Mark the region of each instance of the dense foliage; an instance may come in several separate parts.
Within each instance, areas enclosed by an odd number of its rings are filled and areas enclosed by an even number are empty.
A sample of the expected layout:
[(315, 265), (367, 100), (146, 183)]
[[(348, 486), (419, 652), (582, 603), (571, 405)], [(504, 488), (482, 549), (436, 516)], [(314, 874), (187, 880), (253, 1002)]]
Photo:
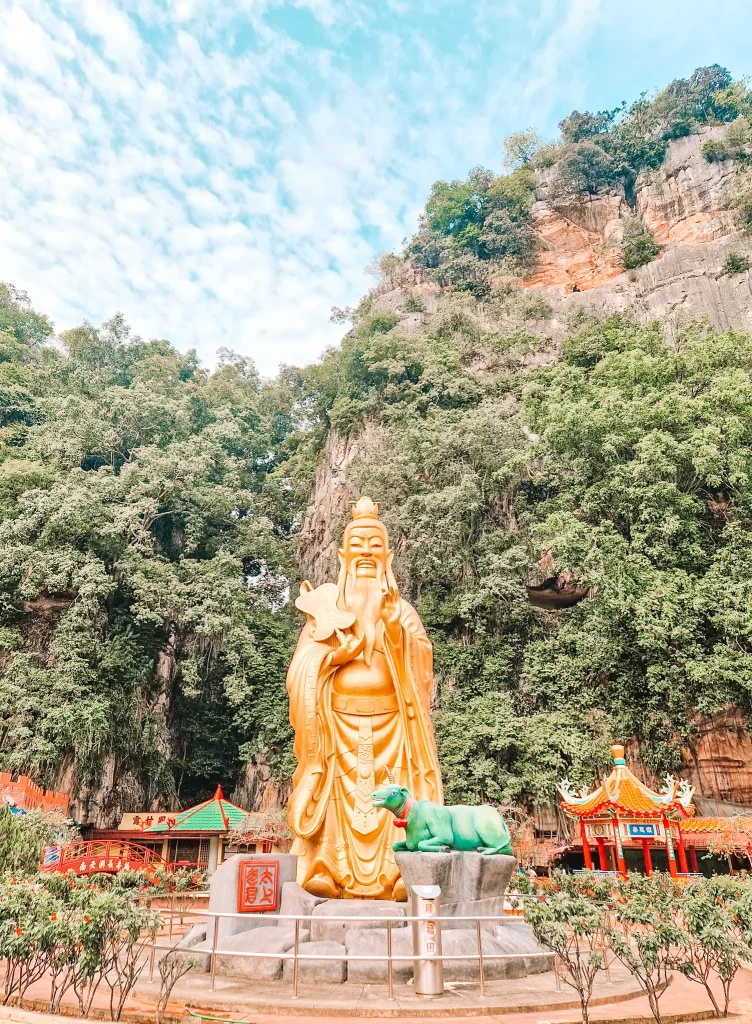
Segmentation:
[[(752, 714), (750, 484), (752, 449), (752, 338), (698, 324), (669, 341), (658, 324), (638, 325), (621, 316), (574, 321), (559, 362), (543, 357), (538, 338), (517, 326), (504, 333), (485, 329), (490, 308), (450, 294), (425, 321), (423, 335), (372, 332), (367, 317), (321, 365), (308, 372), (307, 387), (331, 425), (350, 432), (369, 424), (358, 456), (348, 469), (351, 489), (380, 497), (398, 553), (396, 563), (405, 593), (416, 603), (434, 641), (438, 679), (436, 726), (448, 795), (452, 798), (550, 801), (555, 780), (565, 770), (584, 780), (604, 758), (609, 736), (637, 736), (650, 766), (658, 770), (679, 768), (681, 744), (691, 740), (697, 712), (712, 714), (732, 704)], [(560, 615), (534, 611), (526, 599), (525, 582), (541, 582), (535, 566), (542, 558), (548, 575), (568, 572), (597, 595)]]
[[(688, 79), (676, 79), (650, 100), (645, 93), (628, 107), (624, 102), (617, 108), (596, 113), (574, 111), (559, 124), (563, 146), (558, 154), (559, 170), (555, 177), (556, 190), (560, 196), (576, 197), (595, 193), (609, 184), (621, 183), (629, 200), (632, 194), (635, 180), (640, 171), (661, 166), (669, 141), (689, 134), (706, 126), (727, 125), (728, 143), (727, 156), (737, 155), (746, 142), (749, 125), (747, 118), (752, 114), (752, 93), (743, 80), (735, 82), (727, 70), (716, 64), (697, 68)], [(723, 159), (715, 144), (710, 142), (707, 155), (711, 159)], [(552, 156), (548, 148), (543, 154), (546, 164), (551, 162)], [(571, 167), (581, 169), (574, 174)]]
[[(387, 255), (377, 269), (393, 299), (380, 304), (379, 289), (332, 319), (354, 324), (339, 347), (311, 366), (262, 382), (250, 362), (225, 351), (211, 374), (165, 341), (134, 338), (119, 314), (98, 329), (86, 323), (54, 340), (51, 322), (10, 285), (0, 290), (0, 769), (27, 772), (44, 785), (71, 780), (79, 794), (96, 787), (111, 798), (92, 813), (111, 824), (122, 809), (206, 798), (220, 780), (229, 792), (246, 764), (262, 759), (282, 781), (293, 769), (284, 679), (299, 624), (288, 597), (311, 552), (296, 559), (299, 529), (326, 439), (333, 430), (356, 444), (344, 483), (379, 498), (393, 537), (399, 581), (430, 630), (436, 665), (435, 721), (448, 797), (548, 805), (561, 775), (586, 783), (606, 763), (610, 739), (637, 737), (650, 768), (677, 769), (700, 715), (735, 706), (752, 719), (750, 489), (752, 339), (698, 324), (671, 336), (623, 316), (572, 322), (561, 353), (542, 338), (547, 302), (507, 280), (534, 268), (537, 242), (530, 223), (537, 182), (568, 204), (604, 189), (622, 189), (628, 200), (636, 174), (661, 162), (668, 141), (707, 125), (724, 125), (723, 144), (744, 157), (752, 111), (751, 92), (714, 64), (627, 108), (571, 115), (561, 123), (562, 142), (542, 145), (532, 130), (506, 139), (506, 174), (474, 169), (465, 180), (434, 184), (418, 231), (402, 256)], [(556, 575), (581, 582), (592, 598), (559, 615), (533, 610), (524, 586)], [(633, 270), (660, 251), (642, 219), (624, 219), (622, 264)], [(752, 225), (752, 190), (731, 196), (743, 224)], [(742, 273), (746, 257), (729, 253), (723, 272)]]
[(24, 813), (14, 813), (8, 805), (1, 805), (0, 810), (0, 873), (7, 871), (19, 873), (36, 871), (42, 859), (42, 852), (45, 847), (54, 844), (62, 846), (74, 841), (78, 838), (78, 830), (71, 821), (59, 814), (35, 810)]
[[(735, 82), (727, 70), (717, 65), (697, 68), (688, 79), (676, 79), (651, 99), (644, 92), (635, 103), (596, 113), (574, 111), (560, 122), (561, 141), (542, 144), (534, 130), (519, 131), (505, 141), (505, 163), (509, 173), (499, 175), (477, 166), (466, 179), (434, 182), (417, 234), (406, 245), (405, 258), (425, 279), (472, 292), (477, 298), (486, 298), (498, 276), (529, 275), (535, 268), (538, 246), (531, 222), (536, 183), (535, 170), (552, 169), (543, 177), (547, 198), (555, 205), (578, 204), (601, 192), (620, 190), (634, 208), (637, 174), (661, 166), (669, 141), (713, 125), (724, 125), (724, 138), (707, 140), (702, 149), (708, 160), (745, 159), (752, 153), (752, 93), (743, 80)], [(632, 269), (654, 258), (660, 251), (644, 226), (625, 240), (623, 266)]]
[(199, 369), (193, 354), (180, 355), (167, 342), (133, 339), (119, 316), (98, 330), (87, 324), (62, 336), (62, 348), (42, 344), (52, 331), (48, 321), (34, 312), (25, 296), (7, 287), (0, 294), (0, 424), (0, 642), (5, 652), (0, 680), (0, 765), (48, 783), (75, 757), (76, 784), (99, 779), (106, 767), (118, 783), (118, 798), (137, 807), (178, 793), (184, 800), (209, 794), (218, 777), (230, 782), (260, 743), (285, 741), (288, 727), (278, 696), (292, 639), (290, 619), (280, 609), (291, 565), (286, 540), (291, 525), (284, 491), (266, 483), (289, 433), (286, 411), (247, 362), (226, 352), (213, 375)]

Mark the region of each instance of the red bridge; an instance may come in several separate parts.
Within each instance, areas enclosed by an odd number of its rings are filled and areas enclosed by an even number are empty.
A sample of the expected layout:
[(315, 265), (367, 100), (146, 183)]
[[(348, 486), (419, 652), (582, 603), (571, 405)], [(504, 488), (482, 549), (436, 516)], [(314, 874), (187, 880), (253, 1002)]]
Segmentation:
[(130, 842), (111, 840), (101, 841), (78, 842), (61, 848), (53, 846), (45, 848), (40, 870), (50, 872), (66, 872), (70, 870), (79, 875), (86, 875), (98, 873), (115, 873), (121, 870), (142, 870), (151, 871), (168, 866), (161, 856), (150, 849)]

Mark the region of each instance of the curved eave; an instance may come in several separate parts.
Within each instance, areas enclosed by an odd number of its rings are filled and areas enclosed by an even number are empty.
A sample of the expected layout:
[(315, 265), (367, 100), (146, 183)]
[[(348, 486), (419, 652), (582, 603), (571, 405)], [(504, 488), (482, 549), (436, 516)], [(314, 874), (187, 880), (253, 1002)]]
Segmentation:
[(689, 809), (675, 802), (668, 805), (657, 804), (654, 808), (637, 809), (608, 799), (604, 799), (591, 806), (579, 805), (562, 801), (561, 806), (564, 811), (572, 817), (586, 819), (601, 817), (606, 814), (617, 814), (625, 817), (640, 818), (653, 818), (665, 816), (672, 820), (691, 818), (695, 812), (694, 805)]

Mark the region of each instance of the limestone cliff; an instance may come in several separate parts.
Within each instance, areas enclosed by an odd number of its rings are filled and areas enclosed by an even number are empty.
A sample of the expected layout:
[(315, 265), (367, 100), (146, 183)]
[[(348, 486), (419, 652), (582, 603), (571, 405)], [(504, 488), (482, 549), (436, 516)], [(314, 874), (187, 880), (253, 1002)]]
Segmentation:
[[(726, 274), (721, 270), (726, 255), (730, 250), (752, 256), (752, 238), (743, 232), (729, 202), (746, 170), (731, 160), (709, 163), (702, 154), (703, 142), (718, 135), (718, 128), (671, 142), (661, 168), (640, 174), (635, 184), (632, 206), (622, 192), (598, 195), (578, 204), (560, 205), (551, 198), (550, 173), (538, 174), (532, 218), (541, 249), (535, 274), (507, 289), (505, 302), (477, 302), (470, 313), (484, 330), (504, 330), (520, 325), (544, 337), (549, 344), (533, 358), (538, 361), (555, 360), (571, 314), (579, 310), (606, 313), (628, 311), (640, 321), (660, 319), (672, 327), (705, 317), (722, 328), (752, 329), (752, 273)], [(697, 718), (695, 743), (684, 751), (685, 774), (697, 788), (697, 804), (704, 813), (732, 813), (752, 810), (752, 740), (740, 713), (731, 707), (723, 715)], [(334, 567), (334, 556), (348, 502), (347, 467), (358, 454), (369, 451), (369, 429), (352, 439), (331, 432), (326, 443), (301, 535), (300, 556), (304, 572), (318, 585)], [(442, 301), (450, 291), (424, 282), (419, 274), (403, 268), (399, 275), (385, 279), (372, 291), (370, 311), (397, 313), (401, 332), (420, 335), (426, 324), (441, 314)], [(625, 218), (639, 214), (663, 249), (658, 258), (636, 270), (624, 271), (620, 264), (622, 232)], [(407, 296), (419, 299), (422, 311), (405, 311)], [(536, 315), (529, 316), (524, 301), (539, 297)], [(640, 754), (635, 746), (631, 755), (636, 762)]]
[[(537, 272), (522, 282), (523, 288), (539, 290), (553, 308), (552, 333), (556, 333), (557, 323), (574, 309), (589, 308), (604, 312), (629, 309), (642, 319), (658, 318), (676, 323), (706, 316), (721, 327), (749, 328), (752, 324), (752, 278), (749, 273), (729, 276), (720, 272), (727, 251), (752, 252), (752, 240), (740, 231), (735, 212), (727, 206), (743, 170), (732, 160), (709, 163), (702, 154), (703, 142), (719, 133), (717, 128), (670, 142), (664, 163), (658, 170), (641, 173), (636, 183), (634, 211), (621, 194), (600, 195), (578, 205), (554, 206), (547, 197), (550, 190), (547, 175), (542, 175), (532, 216), (541, 247)], [(658, 258), (636, 270), (624, 272), (618, 262), (624, 217), (637, 211), (664, 249)]]

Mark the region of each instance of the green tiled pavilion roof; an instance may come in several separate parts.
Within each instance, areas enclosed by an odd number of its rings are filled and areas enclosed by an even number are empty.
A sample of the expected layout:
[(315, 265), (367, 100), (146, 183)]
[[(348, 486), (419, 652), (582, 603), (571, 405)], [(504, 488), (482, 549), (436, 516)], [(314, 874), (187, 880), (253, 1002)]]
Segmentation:
[[(247, 816), (247, 811), (224, 799), (221, 786), (218, 786), (213, 797), (193, 807), (179, 813), (169, 820), (155, 825), (144, 831), (148, 833), (162, 833), (167, 832), (171, 835), (176, 833), (189, 832), (225, 833)], [(170, 828), (170, 821), (174, 822)]]

